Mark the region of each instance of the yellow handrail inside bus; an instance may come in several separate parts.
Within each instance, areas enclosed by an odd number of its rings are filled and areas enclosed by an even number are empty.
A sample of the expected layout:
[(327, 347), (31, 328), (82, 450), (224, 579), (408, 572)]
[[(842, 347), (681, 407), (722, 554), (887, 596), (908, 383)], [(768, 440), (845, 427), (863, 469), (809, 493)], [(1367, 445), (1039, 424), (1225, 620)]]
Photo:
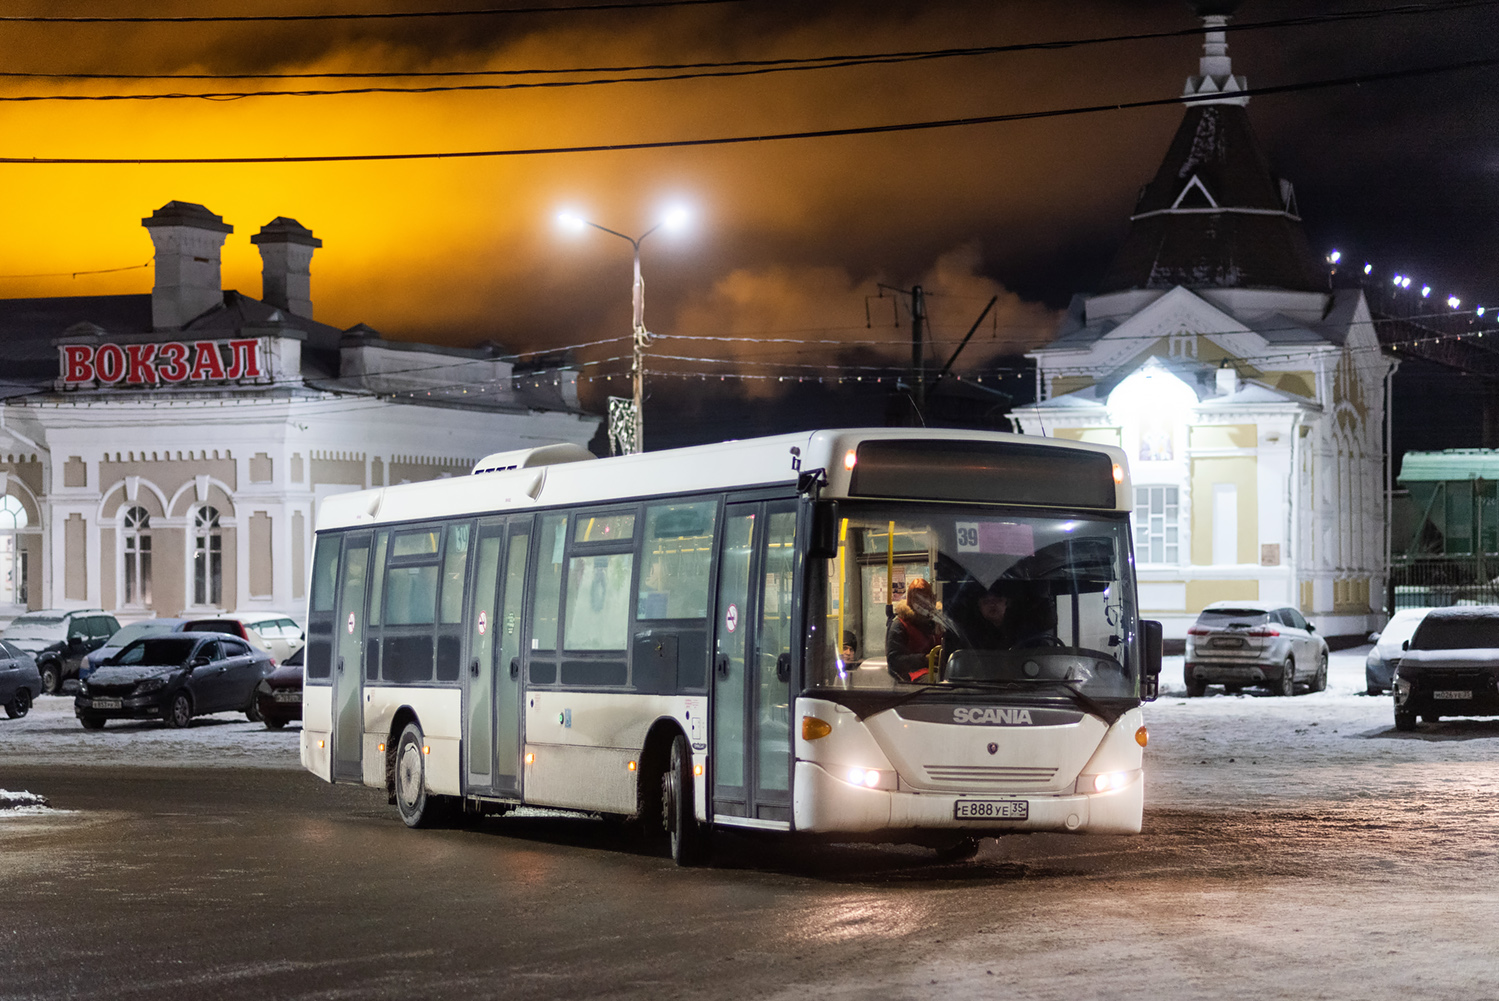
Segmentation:
[(893, 543), (895, 523), (891, 520), (888, 524), (887, 543), (887, 620), (894, 616), (893, 567)]
[(838, 612), (838, 630), (836, 640), (836, 647), (840, 661), (845, 630), (846, 588), (846, 544), (848, 524), (848, 518), (843, 518), (840, 522), (838, 552), (838, 588), (837, 592)]

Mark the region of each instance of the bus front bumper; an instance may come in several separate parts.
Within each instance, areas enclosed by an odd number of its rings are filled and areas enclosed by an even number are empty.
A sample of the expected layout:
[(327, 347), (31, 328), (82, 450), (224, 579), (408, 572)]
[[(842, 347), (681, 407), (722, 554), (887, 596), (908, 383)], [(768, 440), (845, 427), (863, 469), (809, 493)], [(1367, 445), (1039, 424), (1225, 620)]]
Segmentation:
[[(1125, 786), (1101, 793), (1084, 794), (953, 792), (872, 789), (851, 784), (814, 762), (795, 762), (794, 828), (809, 833), (865, 833), (879, 831), (949, 830), (991, 834), (1044, 831), (1085, 833), (1132, 834), (1140, 832), (1143, 806), (1143, 778), (1137, 771)], [(994, 804), (1025, 803), (1025, 819), (957, 818), (957, 804), (961, 801), (981, 801)]]

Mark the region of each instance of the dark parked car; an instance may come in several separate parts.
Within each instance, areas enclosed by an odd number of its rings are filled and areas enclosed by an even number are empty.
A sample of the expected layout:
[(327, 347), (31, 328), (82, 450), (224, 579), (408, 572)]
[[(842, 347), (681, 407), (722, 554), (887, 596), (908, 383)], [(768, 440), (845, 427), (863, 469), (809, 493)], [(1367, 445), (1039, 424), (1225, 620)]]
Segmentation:
[(1298, 684), (1315, 693), (1326, 688), (1329, 652), (1326, 642), (1315, 633), (1315, 628), (1295, 608), (1250, 602), (1222, 601), (1207, 605), (1188, 632), (1183, 673), (1188, 696), (1202, 696), (1209, 684), (1222, 684), (1229, 693), (1248, 685), (1266, 687), (1273, 693), (1291, 697)]
[(4, 641), (0, 641), (0, 705), (3, 705), (7, 716), (13, 719), (25, 716), (30, 709), (36, 695), (41, 692), (41, 678), (34, 659), (24, 651)]
[(88, 654), (78, 672), (80, 680), (85, 679), (98, 666), (116, 655), (131, 642), (148, 635), (185, 631), (189, 620), (172, 618), (157, 618), (140, 621), (123, 627), (106, 641), (104, 645)]
[(1418, 715), (1424, 722), (1435, 722), (1444, 716), (1499, 716), (1499, 606), (1473, 606), (1432, 609), (1426, 616), (1406, 645), (1394, 678), (1394, 719), (1397, 730), (1415, 730)]
[(260, 714), (268, 729), (280, 729), (289, 722), (302, 720), (303, 666), (303, 650), (299, 649), (258, 684), (256, 693)]
[(80, 610), (50, 610), (30, 612), (15, 619), (5, 631), (4, 639), (32, 656), (41, 675), (43, 691), (52, 695), (60, 691), (64, 680), (77, 676), (86, 655), (104, 644), (120, 627), (116, 618), (98, 609)]
[(171, 727), (187, 727), (194, 716), (227, 711), (244, 712), (251, 721), (260, 719), (255, 693), (256, 685), (273, 670), (270, 656), (239, 639), (218, 634), (185, 632), (139, 638), (80, 683), (74, 711), (85, 729), (101, 729), (108, 719), (160, 719)]

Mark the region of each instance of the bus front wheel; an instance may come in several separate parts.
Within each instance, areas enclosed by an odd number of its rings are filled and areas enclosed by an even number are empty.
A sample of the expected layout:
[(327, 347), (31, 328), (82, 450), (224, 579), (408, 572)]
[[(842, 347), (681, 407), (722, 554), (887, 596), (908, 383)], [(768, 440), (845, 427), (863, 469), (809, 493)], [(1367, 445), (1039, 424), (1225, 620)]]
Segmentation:
[(420, 726), (414, 722), (406, 725), (399, 738), (396, 747), (394, 773), (395, 799), (401, 819), (409, 828), (432, 827), (438, 821), (437, 797), (430, 796), (426, 790), (424, 740)]
[(689, 744), (685, 736), (678, 734), (672, 742), (668, 767), (662, 777), (662, 814), (673, 860), (680, 866), (690, 866), (702, 862), (708, 854), (708, 831), (695, 817), (692, 762)]

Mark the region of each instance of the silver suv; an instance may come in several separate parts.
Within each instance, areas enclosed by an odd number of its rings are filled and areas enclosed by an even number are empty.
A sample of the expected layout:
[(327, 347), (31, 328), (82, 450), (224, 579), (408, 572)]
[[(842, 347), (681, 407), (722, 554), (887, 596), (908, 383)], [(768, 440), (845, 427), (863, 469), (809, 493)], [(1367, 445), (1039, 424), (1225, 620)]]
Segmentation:
[(1184, 675), (1188, 697), (1203, 696), (1209, 684), (1221, 684), (1227, 693), (1235, 693), (1247, 685), (1267, 687), (1274, 694), (1292, 696), (1298, 684), (1315, 693), (1326, 688), (1329, 647), (1300, 612), (1291, 607), (1239, 601), (1221, 601), (1208, 605), (1188, 631)]

